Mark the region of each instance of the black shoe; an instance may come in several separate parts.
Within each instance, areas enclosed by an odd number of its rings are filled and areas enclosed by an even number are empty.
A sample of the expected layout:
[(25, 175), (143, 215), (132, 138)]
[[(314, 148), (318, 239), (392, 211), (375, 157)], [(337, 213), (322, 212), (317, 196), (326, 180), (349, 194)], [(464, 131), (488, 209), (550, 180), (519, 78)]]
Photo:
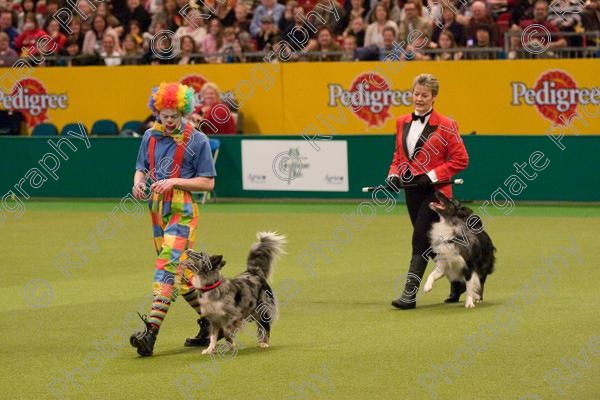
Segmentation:
[(210, 342), (209, 334), (210, 322), (204, 317), (197, 320), (198, 324), (200, 328), (199, 332), (196, 337), (186, 338), (184, 345), (186, 347), (203, 347), (208, 346)]
[(445, 303), (454, 303), (459, 302), (460, 297), (462, 293), (466, 292), (466, 283), (461, 281), (452, 281), (451, 284), (451, 291), (448, 297), (445, 301)]
[(147, 317), (138, 313), (138, 314), (143, 321), (145, 325), (144, 331), (136, 332), (130, 336), (130, 343), (133, 347), (137, 348), (137, 352), (141, 357), (147, 356), (151, 356), (153, 352), (153, 348), (155, 343), (158, 332), (158, 329), (148, 322)]
[(404, 299), (400, 298), (395, 300), (391, 303), (395, 308), (405, 310), (411, 309), (415, 309), (416, 307), (416, 302), (414, 301), (407, 303)]

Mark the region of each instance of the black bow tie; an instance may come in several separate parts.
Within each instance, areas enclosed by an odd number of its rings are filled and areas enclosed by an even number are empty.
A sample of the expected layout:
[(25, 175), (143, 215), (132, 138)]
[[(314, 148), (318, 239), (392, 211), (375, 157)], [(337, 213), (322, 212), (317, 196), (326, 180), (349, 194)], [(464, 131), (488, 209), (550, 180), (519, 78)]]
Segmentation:
[(420, 115), (416, 115), (413, 111), (412, 116), (412, 121), (419, 120), (420, 120), (421, 123), (425, 123), (425, 118), (431, 114), (431, 111), (430, 111), (424, 115), (418, 116)]

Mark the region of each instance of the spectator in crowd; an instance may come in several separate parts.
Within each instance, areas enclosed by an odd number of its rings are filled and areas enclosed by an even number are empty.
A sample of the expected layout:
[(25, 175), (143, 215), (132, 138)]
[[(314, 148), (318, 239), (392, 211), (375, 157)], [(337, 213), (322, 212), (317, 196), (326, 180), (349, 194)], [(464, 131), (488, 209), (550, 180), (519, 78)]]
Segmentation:
[(77, 41), (79, 49), (83, 48), (84, 39), (85, 35), (82, 29), (82, 24), (81, 19), (77, 16), (73, 16), (73, 18), (69, 24), (69, 28), (72, 33), (68, 36), (68, 40), (72, 38)]
[(16, 51), (9, 46), (10, 42), (10, 38), (6, 32), (2, 31), (0, 34), (0, 68), (12, 67), (13, 65), (19, 57)]
[(64, 34), (60, 32), (60, 25), (57, 20), (53, 18), (49, 18), (45, 23), (44, 30), (52, 40), (45, 46), (45, 55), (53, 54), (57, 54), (63, 49), (67, 42), (67, 38)]
[(240, 53), (239, 56), (240, 62), (260, 62), (261, 58), (257, 56), (248, 55), (248, 53), (256, 52), (256, 47), (255, 49), (254, 43), (250, 34), (245, 31), (243, 31), (238, 34), (238, 40)]
[(102, 43), (102, 48), (100, 54), (103, 60), (105, 65), (110, 66), (116, 66), (121, 65), (121, 51), (117, 47), (118, 40), (115, 35), (109, 32), (104, 35)]
[(14, 48), (14, 42), (19, 33), (14, 27), (13, 22), (14, 24), (14, 16), (13, 12), (8, 10), (0, 11), (0, 32), (6, 33), (9, 38), (9, 46)]
[(123, 26), (128, 26), (131, 20), (136, 20), (140, 25), (140, 27), (143, 32), (148, 30), (151, 22), (151, 17), (139, 0), (127, 0), (127, 7), (123, 9), (121, 14), (116, 14), (117, 18), (122, 22)]
[(340, 61), (357, 61), (358, 59), (356, 53), (357, 47), (358, 49), (357, 42), (357, 38), (350, 34), (349, 34), (344, 37), (343, 42), (343, 53), (341, 57)]
[(275, 24), (274, 18), (268, 15), (264, 15), (261, 20), (261, 25), (256, 39), (257, 49), (260, 51), (270, 51), (273, 47), (280, 39), (277, 27)]
[(509, 22), (511, 26), (520, 24), (522, 20), (533, 20), (533, 5), (536, 0), (517, 0), (516, 4), (513, 6), (510, 17)]
[(140, 26), (138, 21), (136, 20), (131, 20), (128, 25), (127, 31), (131, 36), (136, 43), (138, 47), (142, 46), (144, 41), (143, 37), (143, 33)]
[(223, 31), (223, 39), (221, 47), (219, 48), (219, 52), (218, 63), (230, 63), (239, 62), (237, 55), (237, 49), (239, 49), (239, 44), (236, 37), (235, 30), (233, 27), (226, 27)]
[[(431, 60), (432, 58), (426, 51), (427, 46), (430, 42), (426, 36), (422, 35), (418, 35), (412, 42), (406, 45), (406, 53), (402, 52), (403, 60), (408, 61), (414, 60), (421, 61)], [(407, 58), (407, 54), (411, 56)]]
[(152, 65), (173, 64), (173, 60), (175, 56), (173, 53), (174, 48), (170, 35), (161, 35), (160, 40), (156, 40), (153, 45), (154, 46), (149, 46), (149, 49), (143, 57), (144, 63)]
[(307, 59), (310, 61), (338, 61), (341, 57), (339, 45), (334, 40), (333, 32), (329, 26), (323, 26), (318, 29), (316, 39), (311, 39), (306, 49), (309, 54)]
[[(583, 9), (582, 14), (582, 24), (585, 31), (600, 31), (600, 0), (590, 0)], [(596, 39), (599, 41), (596, 43), (588, 43), (588, 45), (595, 45), (600, 46), (600, 39)], [(586, 40), (590, 41), (591, 37)]]
[(382, 38), (383, 36), (382, 44), (379, 48), (379, 61), (389, 60), (392, 61), (399, 61), (403, 59), (403, 54), (401, 54), (399, 50), (394, 47), (394, 42), (396, 38), (397, 34), (395, 29), (389, 26), (384, 28)]
[(233, 15), (230, 13), (231, 16), (223, 21), (223, 26), (231, 26), (235, 28), (236, 35), (242, 32), (250, 32), (250, 25), (251, 21), (248, 17), (249, 13), (249, 10), (247, 5), (243, 3), (240, 3), (235, 6)]
[(202, 102), (194, 111), (191, 118), (197, 125), (197, 128), (206, 134), (234, 134), (237, 132), (235, 119), (229, 108), (221, 99), (221, 93), (217, 85), (211, 82), (207, 82), (202, 86), (201, 91)]
[(95, 16), (92, 25), (92, 29), (85, 34), (83, 46), (82, 53), (86, 55), (100, 54), (102, 46), (102, 41), (104, 37), (105, 33), (110, 32), (110, 28), (105, 17)]
[[(342, 21), (344, 18), (344, 10), (337, 1), (323, 0), (319, 0), (312, 11), (316, 16), (311, 18), (319, 26), (318, 24), (329, 26), (335, 35), (341, 35), (343, 31), (346, 27), (342, 25)], [(336, 10), (331, 10), (332, 5)], [(329, 8), (329, 12), (325, 10)], [(321, 7), (317, 6), (321, 5)]]
[(96, 6), (95, 15), (98, 16), (106, 17), (106, 19), (109, 15), (110, 14), (108, 8), (107, 3), (103, 2), (102, 3), (98, 3)]
[(106, 18), (108, 26), (109, 26), (109, 32), (113, 33), (117, 38), (119, 38), (123, 37), (125, 33), (125, 29), (124, 27), (117, 17), (114, 16), (109, 14)]
[(509, 38), (509, 45), (508, 52), (505, 57), (510, 60), (517, 59), (525, 58), (529, 53), (523, 49), (521, 37), (523, 30), (519, 26), (515, 25), (508, 30)]
[(203, 60), (201, 55), (197, 51), (196, 43), (193, 37), (189, 36), (181, 36), (179, 45), (180, 49), (180, 52), (176, 60), (176, 64), (182, 65), (197, 64), (202, 63)]
[(209, 23), (209, 29), (208, 33), (205, 37), (200, 46), (201, 50), (204, 55), (205, 59), (208, 63), (216, 63), (218, 60), (218, 50), (222, 45), (222, 27), (221, 22), (216, 18), (212, 18)]
[(187, 12), (186, 18), (183, 19), (183, 25), (176, 30), (175, 35), (181, 38), (184, 36), (188, 36), (192, 37), (195, 42), (196, 46), (200, 45), (203, 41), (207, 34), (206, 30), (204, 26), (204, 21), (199, 10), (194, 8), (189, 8)]
[[(388, 19), (392, 20), (398, 25), (402, 18), (402, 9), (398, 6), (396, 1), (388, 0), (381, 0), (374, 5), (381, 4), (386, 8), (388, 15)], [(374, 22), (375, 20), (375, 9), (372, 7), (365, 17), (365, 21)]]
[(477, 42), (476, 35), (478, 29), (481, 25), (485, 25), (491, 36), (490, 41), (493, 47), (497, 43), (498, 37), (498, 30), (494, 22), (488, 12), (485, 3), (482, 1), (474, 1), (471, 7), (472, 15), (466, 26), (466, 36), (467, 40), (472, 40), (473, 42)]
[[(552, 13), (549, 14), (548, 20), (556, 25), (560, 32), (572, 33), (576, 33), (576, 28), (581, 26), (581, 15), (583, 11), (582, 3), (578, 0), (555, 0), (552, 4)], [(568, 46), (579, 47), (583, 45), (582, 38), (580, 35), (570, 35), (566, 38)]]
[(437, 47), (441, 50), (446, 50), (435, 55), (435, 60), (439, 61), (458, 60), (462, 59), (463, 53), (459, 51), (449, 51), (457, 48), (457, 44), (453, 34), (451, 30), (444, 29), (438, 34), (437, 43)]
[(15, 38), (15, 43), (14, 41), (15, 48), (19, 53), (21, 57), (27, 57), (30, 55), (35, 55), (39, 54), (39, 50), (37, 46), (39, 39), (47, 33), (39, 28), (36, 16), (32, 13), (27, 13), (24, 18), (23, 30), (21, 34)]
[(18, 14), (18, 30), (22, 32), (25, 29), (24, 26), (26, 22), (25, 17), (29, 14), (35, 15), (37, 26), (42, 26), (44, 22), (43, 16), (35, 12), (35, 2), (32, 0), (23, 0), (21, 4), (21, 10)]
[(408, 42), (408, 36), (412, 31), (421, 32), (422, 36), (429, 38), (431, 37), (432, 23), (430, 19), (419, 15), (420, 7), (419, 3), (414, 0), (410, 0), (405, 3), (403, 10), (404, 10), (404, 17), (400, 22), (398, 29), (398, 42)]
[(442, 17), (440, 22), (442, 26), (441, 29), (438, 25), (434, 25), (433, 29), (432, 38), (432, 43), (438, 43), (440, 35), (442, 31), (449, 31), (452, 33), (455, 44), (459, 46), (464, 46), (466, 42), (465, 34), (465, 30), (463, 26), (456, 21), (456, 14), (448, 7), (444, 7), (442, 13)]
[(375, 8), (374, 12), (375, 16), (375, 21), (368, 25), (365, 35), (364, 45), (367, 47), (373, 45), (380, 47), (383, 45), (383, 31), (385, 27), (391, 27), (398, 32), (398, 27), (395, 22), (389, 20), (387, 8), (382, 4), (378, 4)]
[[(483, 24), (478, 26), (475, 35), (475, 44), (473, 48), (485, 49), (495, 47), (491, 40), (492, 36), (492, 28), (488, 25)], [(497, 57), (495, 52), (490, 50), (491, 51), (485, 51), (471, 52), (467, 53), (468, 58), (472, 60), (487, 60), (496, 59)]]
[(344, 17), (341, 22), (341, 26), (347, 31), (349, 28), (352, 21), (357, 18), (364, 20), (366, 16), (368, 11), (365, 7), (364, 0), (350, 0), (351, 8), (348, 10), (346, 10)]
[[(551, 35), (551, 41), (548, 49), (551, 50), (566, 46), (567, 43), (564, 37), (560, 36), (556, 25), (549, 20), (549, 3), (545, 0), (536, 0), (534, 4), (533, 15), (534, 19), (532, 20), (521, 22), (521, 28), (525, 29), (529, 26), (534, 25), (541, 25), (549, 31)], [(532, 36), (528, 43), (532, 42), (539, 42), (540, 47), (545, 47), (545, 43), (541, 42), (546, 40), (542, 32), (540, 37)]]
[[(175, 31), (183, 24), (183, 20), (179, 14), (176, 0), (165, 0), (164, 12), (158, 13), (165, 18), (167, 29), (171, 31)], [(207, 13), (209, 15), (213, 14)]]
[(250, 32), (253, 37), (258, 37), (261, 33), (263, 21), (263, 17), (269, 16), (273, 20), (273, 24), (277, 27), (279, 21), (282, 17), (285, 10), (285, 7), (281, 4), (277, 3), (276, 0), (261, 0), (261, 4), (255, 9), (254, 13), (253, 18), (250, 25)]
[(132, 34), (126, 34), (122, 42), (123, 52), (123, 56), (121, 65), (136, 65), (140, 64), (140, 60), (142, 55), (142, 50)]
[[(302, 52), (308, 44), (308, 40), (314, 37), (312, 30), (304, 28), (306, 15), (305, 16), (304, 9), (293, 0), (286, 4), (286, 9), (283, 16), (279, 22), (278, 29), (281, 37), (288, 42), (293, 49), (297, 52)], [(304, 32), (308, 32), (309, 38), (305, 37)], [(291, 41), (290, 37), (295, 39)]]
[(363, 47), (365, 40), (365, 27), (364, 20), (360, 17), (356, 17), (350, 22), (350, 26), (345, 30), (343, 35), (344, 37), (353, 36), (355, 40), (357, 47)]
[(73, 37), (69, 37), (65, 46), (62, 51), (62, 55), (67, 57), (61, 59), (57, 61), (56, 65), (63, 66), (73, 66), (90, 65), (94, 65), (98, 64), (98, 55), (91, 55), (87, 56), (81, 54), (79, 44), (77, 40)]

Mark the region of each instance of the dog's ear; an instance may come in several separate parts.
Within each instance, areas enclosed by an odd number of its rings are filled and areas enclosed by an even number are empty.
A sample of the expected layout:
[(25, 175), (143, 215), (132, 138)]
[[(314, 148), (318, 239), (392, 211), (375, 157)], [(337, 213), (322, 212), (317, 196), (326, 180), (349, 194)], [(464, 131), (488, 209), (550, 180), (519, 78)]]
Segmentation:
[(209, 257), (211, 258), (209, 259), (211, 267), (213, 268), (220, 269), (225, 265), (225, 262), (222, 255), (214, 255)]

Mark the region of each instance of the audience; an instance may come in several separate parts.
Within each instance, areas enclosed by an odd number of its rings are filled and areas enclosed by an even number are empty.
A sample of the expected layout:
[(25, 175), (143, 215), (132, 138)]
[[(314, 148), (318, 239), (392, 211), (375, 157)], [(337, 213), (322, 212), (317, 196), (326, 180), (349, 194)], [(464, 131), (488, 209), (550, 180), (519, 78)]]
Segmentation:
[(374, 22), (368, 25), (365, 35), (364, 46), (369, 46), (374, 45), (380, 48), (383, 44), (383, 31), (385, 27), (392, 27), (397, 33), (398, 29), (397, 24), (389, 19), (388, 10), (384, 4), (378, 3), (374, 10)]
[(5, 67), (11, 67), (19, 57), (16, 51), (9, 46), (10, 40), (8, 34), (3, 31), (0, 34), (0, 68)]

